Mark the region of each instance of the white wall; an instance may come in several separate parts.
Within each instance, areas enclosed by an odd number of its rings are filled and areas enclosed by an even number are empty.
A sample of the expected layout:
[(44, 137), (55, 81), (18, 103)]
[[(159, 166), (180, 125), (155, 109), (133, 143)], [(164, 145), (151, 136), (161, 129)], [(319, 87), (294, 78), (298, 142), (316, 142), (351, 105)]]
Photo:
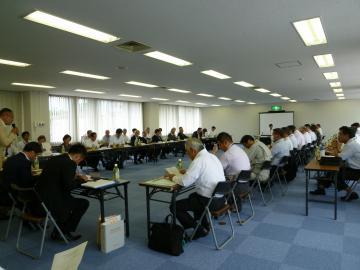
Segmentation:
[[(349, 125), (355, 122), (360, 122), (360, 100), (337, 100), (336, 101), (295, 103), (282, 104), (284, 110), (289, 111), (294, 111), (294, 125), (299, 126), (308, 123), (320, 123), (326, 136), (331, 135), (337, 132), (338, 128), (343, 125)], [(258, 134), (259, 130), (259, 112), (266, 112), (271, 110), (271, 105), (244, 105), (240, 106), (214, 107), (201, 109), (203, 126), (208, 128), (215, 124), (217, 131), (228, 131), (234, 138), (234, 140), (239, 141), (243, 135), (249, 134), (252, 135)]]
[(21, 130), (23, 127), (23, 118), (22, 97), (22, 93), (20, 92), (0, 91), (0, 109), (6, 107), (10, 109), (14, 112), (14, 122)]

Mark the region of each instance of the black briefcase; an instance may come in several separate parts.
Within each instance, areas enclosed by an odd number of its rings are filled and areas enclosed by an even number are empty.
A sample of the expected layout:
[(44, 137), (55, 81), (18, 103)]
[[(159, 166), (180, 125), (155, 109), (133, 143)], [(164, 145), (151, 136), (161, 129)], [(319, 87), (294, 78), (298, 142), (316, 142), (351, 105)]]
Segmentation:
[(150, 237), (148, 245), (149, 248), (157, 251), (169, 254), (175, 256), (179, 256), (183, 251), (183, 246), (185, 242), (184, 239), (184, 230), (181, 226), (172, 224), (172, 222), (169, 222), (169, 217), (172, 215), (168, 215), (165, 219), (165, 223), (153, 223), (151, 228)]

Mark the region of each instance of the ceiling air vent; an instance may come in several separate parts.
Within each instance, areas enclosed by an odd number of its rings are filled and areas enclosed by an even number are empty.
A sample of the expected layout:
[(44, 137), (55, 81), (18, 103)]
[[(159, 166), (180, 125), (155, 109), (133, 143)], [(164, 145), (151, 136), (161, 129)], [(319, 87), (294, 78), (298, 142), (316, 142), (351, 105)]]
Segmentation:
[(115, 47), (126, 50), (126, 51), (131, 52), (138, 52), (150, 49), (151, 47), (146, 45), (139, 42), (133, 41), (129, 41), (124, 43), (116, 45), (115, 46)]
[(301, 66), (303, 64), (299, 61), (298, 60), (294, 61), (287, 61), (279, 63), (274, 64), (279, 68), (289, 68)]

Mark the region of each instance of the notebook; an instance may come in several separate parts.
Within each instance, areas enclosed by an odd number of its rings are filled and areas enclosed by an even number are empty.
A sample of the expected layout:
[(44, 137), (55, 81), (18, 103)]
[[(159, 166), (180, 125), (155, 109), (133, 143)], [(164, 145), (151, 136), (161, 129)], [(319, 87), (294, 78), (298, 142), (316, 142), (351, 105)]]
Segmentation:
[(181, 176), (181, 174), (177, 168), (175, 167), (169, 167), (171, 168), (166, 168), (165, 171), (166, 173), (175, 175), (176, 176)]
[(116, 182), (112, 180), (108, 180), (100, 179), (96, 181), (89, 181), (85, 183), (81, 184), (81, 186), (89, 188), (95, 189), (107, 186), (112, 185)]
[(172, 187), (177, 184), (172, 181), (168, 179), (162, 178), (157, 178), (159, 179), (155, 179), (147, 181), (146, 183), (151, 184), (155, 186), (164, 187)]

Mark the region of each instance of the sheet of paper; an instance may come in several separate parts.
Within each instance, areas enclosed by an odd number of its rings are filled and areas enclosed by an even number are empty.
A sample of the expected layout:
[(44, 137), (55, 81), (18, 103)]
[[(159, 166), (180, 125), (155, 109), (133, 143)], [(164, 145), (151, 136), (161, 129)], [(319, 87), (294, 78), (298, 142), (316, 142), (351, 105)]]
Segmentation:
[(75, 247), (56, 254), (54, 256), (53, 263), (51, 269), (52, 270), (77, 270), (79, 266), (83, 256), (86, 246), (88, 242), (87, 241)]
[(156, 179), (148, 181), (148, 183), (150, 183), (154, 185), (169, 187), (171, 187), (175, 185), (175, 183), (168, 179), (163, 178), (160, 178)]

